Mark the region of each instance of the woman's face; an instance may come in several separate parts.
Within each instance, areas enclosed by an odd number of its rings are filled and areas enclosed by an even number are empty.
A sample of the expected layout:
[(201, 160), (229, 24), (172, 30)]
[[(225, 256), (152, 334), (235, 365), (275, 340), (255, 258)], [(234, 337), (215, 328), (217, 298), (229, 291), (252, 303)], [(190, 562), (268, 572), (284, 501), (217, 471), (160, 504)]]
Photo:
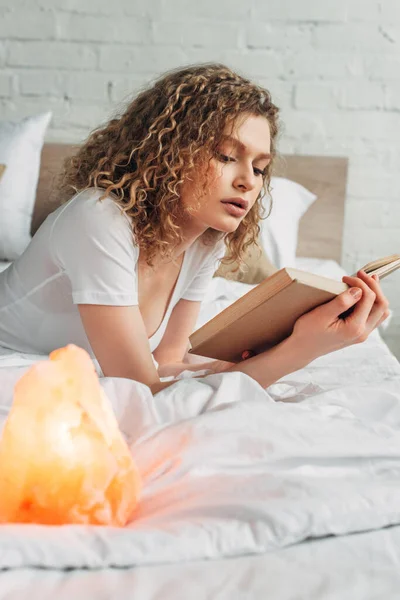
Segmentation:
[(181, 198), (186, 213), (185, 226), (190, 234), (195, 236), (199, 235), (209, 228), (227, 233), (235, 231), (244, 217), (252, 208), (262, 188), (263, 182), (263, 174), (270, 160), (270, 130), (268, 120), (262, 116), (248, 115), (243, 117), (234, 124), (226, 127), (224, 133), (224, 138), (218, 148), (218, 156), (211, 158), (207, 175), (208, 185), (203, 190), (204, 182), (198, 177), (184, 183), (182, 187)]

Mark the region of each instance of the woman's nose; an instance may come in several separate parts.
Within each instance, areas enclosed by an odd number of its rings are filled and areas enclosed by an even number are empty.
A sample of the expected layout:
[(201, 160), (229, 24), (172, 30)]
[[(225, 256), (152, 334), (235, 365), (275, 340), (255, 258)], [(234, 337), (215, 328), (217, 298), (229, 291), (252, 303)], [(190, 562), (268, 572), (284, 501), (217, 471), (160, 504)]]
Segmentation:
[(236, 175), (235, 180), (235, 186), (239, 189), (245, 189), (247, 192), (253, 189), (255, 185), (255, 176), (252, 168), (251, 170), (245, 169), (241, 169), (241, 171)]

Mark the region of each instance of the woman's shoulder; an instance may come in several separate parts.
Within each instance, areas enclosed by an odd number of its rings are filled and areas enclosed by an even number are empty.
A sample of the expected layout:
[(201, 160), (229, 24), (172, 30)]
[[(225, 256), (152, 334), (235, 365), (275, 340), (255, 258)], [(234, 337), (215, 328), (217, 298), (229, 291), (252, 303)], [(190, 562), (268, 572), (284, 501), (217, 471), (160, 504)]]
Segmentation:
[(53, 215), (50, 230), (50, 236), (54, 243), (59, 239), (71, 239), (71, 234), (76, 244), (96, 245), (106, 248), (114, 248), (120, 246), (137, 251), (133, 236), (131, 220), (110, 195), (104, 197), (104, 190), (97, 188), (87, 188), (77, 193), (58, 209)]
[(66, 203), (62, 204), (54, 214), (54, 222), (58, 222), (59, 226), (63, 222), (69, 222), (74, 223), (76, 227), (86, 227), (87, 224), (91, 223), (91, 229), (98, 227), (103, 228), (105, 224), (110, 225), (124, 229), (131, 229), (131, 220), (117, 203), (117, 198), (112, 194), (105, 195), (105, 189), (91, 187), (80, 191), (70, 198)]
[(106, 194), (104, 189), (92, 187), (88, 187), (78, 192), (67, 201), (63, 206), (68, 207), (69, 210), (73, 210), (76, 212), (89, 213), (93, 211), (109, 213), (121, 214), (125, 215), (118, 204), (116, 195), (110, 193)]

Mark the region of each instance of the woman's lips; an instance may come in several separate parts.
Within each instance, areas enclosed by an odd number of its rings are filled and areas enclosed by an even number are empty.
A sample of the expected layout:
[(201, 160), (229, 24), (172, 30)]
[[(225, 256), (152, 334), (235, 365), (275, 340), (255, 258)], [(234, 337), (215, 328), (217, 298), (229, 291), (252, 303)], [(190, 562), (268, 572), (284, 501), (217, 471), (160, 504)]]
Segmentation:
[(233, 216), (237, 217), (241, 217), (245, 215), (246, 211), (245, 209), (238, 206), (232, 203), (226, 202), (222, 202), (222, 204), (226, 211), (227, 212)]

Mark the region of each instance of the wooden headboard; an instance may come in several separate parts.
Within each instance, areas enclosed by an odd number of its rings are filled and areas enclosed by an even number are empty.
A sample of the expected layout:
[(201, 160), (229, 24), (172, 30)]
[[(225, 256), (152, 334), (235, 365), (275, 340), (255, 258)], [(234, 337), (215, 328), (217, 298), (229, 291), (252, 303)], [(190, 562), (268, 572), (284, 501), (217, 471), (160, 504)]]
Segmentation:
[[(282, 157), (278, 164), (275, 174), (296, 181), (317, 195), (317, 199), (302, 218), (299, 230), (299, 241), (297, 251), (298, 256), (333, 259), (341, 263), (344, 214), (348, 162), (346, 158), (340, 157), (305, 156), (287, 155)], [(44, 145), (41, 160), (41, 167), (35, 206), (32, 221), (32, 233), (34, 233), (49, 213), (57, 207), (57, 201), (50, 199), (50, 193), (56, 176), (59, 171), (64, 159), (74, 153), (78, 147), (70, 144), (59, 144), (49, 143)]]
[(297, 256), (322, 258), (335, 260), (341, 265), (342, 255), (343, 232), (348, 166), (348, 159), (343, 157), (285, 155), (275, 174), (297, 182), (317, 195), (317, 199), (307, 211), (300, 221), (297, 251)]

